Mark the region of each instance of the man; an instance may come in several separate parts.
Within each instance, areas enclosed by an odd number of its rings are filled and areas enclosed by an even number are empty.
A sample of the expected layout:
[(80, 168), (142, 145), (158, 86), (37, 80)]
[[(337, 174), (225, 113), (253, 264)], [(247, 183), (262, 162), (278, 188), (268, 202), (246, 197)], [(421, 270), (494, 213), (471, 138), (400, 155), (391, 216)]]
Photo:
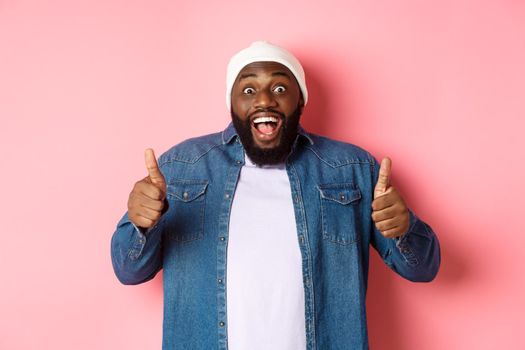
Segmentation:
[(162, 267), (164, 292), (163, 349), (368, 349), (365, 306), (370, 244), (376, 249), (386, 264), (403, 277), (413, 281), (431, 281), (438, 272), (440, 261), (439, 243), (431, 228), (410, 211), (397, 190), (390, 185), (391, 161), (386, 157), (379, 166), (370, 154), (356, 146), (308, 133), (299, 126), (300, 116), (308, 98), (304, 72), (298, 60), (286, 50), (265, 42), (256, 42), (232, 57), (227, 70), (227, 105), (231, 112), (232, 122), (223, 132), (190, 139), (175, 146), (156, 159), (151, 148), (145, 154), (148, 176), (136, 183), (129, 197), (128, 211), (118, 224), (111, 243), (113, 267), (118, 278), (123, 284), (136, 284), (151, 280)]

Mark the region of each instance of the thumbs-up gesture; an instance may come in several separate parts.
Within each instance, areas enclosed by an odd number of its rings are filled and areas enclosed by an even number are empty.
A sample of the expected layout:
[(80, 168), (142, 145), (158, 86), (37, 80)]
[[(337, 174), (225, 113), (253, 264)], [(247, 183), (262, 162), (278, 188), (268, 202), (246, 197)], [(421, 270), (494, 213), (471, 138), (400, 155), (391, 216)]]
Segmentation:
[(390, 185), (391, 171), (392, 161), (388, 158), (384, 158), (381, 163), (378, 180), (374, 190), (374, 199), (372, 203), (372, 218), (377, 229), (381, 232), (383, 236), (390, 238), (398, 237), (404, 235), (407, 231), (409, 227), (409, 211), (402, 198), (395, 188)]
[(165, 179), (160, 170), (152, 149), (146, 149), (145, 154), (145, 161), (148, 174), (145, 178), (135, 183), (134, 187), (129, 196), (128, 203), (128, 217), (137, 227), (148, 228), (152, 226), (160, 219), (164, 205), (164, 201), (166, 194), (166, 184)]

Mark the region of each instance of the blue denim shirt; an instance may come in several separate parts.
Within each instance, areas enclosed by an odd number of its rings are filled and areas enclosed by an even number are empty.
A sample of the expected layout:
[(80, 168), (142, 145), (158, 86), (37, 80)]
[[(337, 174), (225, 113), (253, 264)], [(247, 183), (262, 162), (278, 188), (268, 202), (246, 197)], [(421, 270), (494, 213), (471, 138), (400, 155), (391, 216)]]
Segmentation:
[[(371, 217), (371, 204), (379, 169), (378, 163), (370, 154), (356, 146), (308, 133), (301, 129), (286, 163), (293, 201), (298, 241), (302, 258), (307, 349), (368, 349), (365, 303), (369, 262), (369, 245), (373, 246), (391, 269), (409, 281), (430, 282), (437, 274), (440, 263), (440, 251), (438, 239), (429, 226), (410, 212), (410, 228), (401, 239), (385, 238), (375, 227)], [(125, 213), (111, 239), (111, 254), (114, 271), (122, 284), (139, 284), (151, 279), (163, 268), (164, 311), (163, 332), (163, 349), (227, 349), (228, 323), (226, 305), (227, 292), (226, 275), (228, 232), (231, 205), (241, 168), (244, 163), (244, 151), (232, 123), (222, 132), (190, 139), (175, 146), (159, 157), (159, 168), (166, 178), (168, 208), (156, 225), (144, 233), (136, 229)], [(272, 251), (267, 251), (268, 260), (272, 258)]]

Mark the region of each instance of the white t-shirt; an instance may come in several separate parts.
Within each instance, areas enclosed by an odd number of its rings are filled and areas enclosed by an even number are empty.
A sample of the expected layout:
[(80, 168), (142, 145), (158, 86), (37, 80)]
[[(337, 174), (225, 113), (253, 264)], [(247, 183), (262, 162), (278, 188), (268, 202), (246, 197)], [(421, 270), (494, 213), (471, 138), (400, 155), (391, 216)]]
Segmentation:
[(304, 290), (302, 276), (302, 262), (297, 233), (290, 185), (284, 164), (276, 166), (257, 166), (246, 156), (246, 162), (242, 169), (232, 203), (227, 251), (227, 310), (228, 344), (229, 350), (264, 349), (281, 350), (304, 350), (306, 346)]

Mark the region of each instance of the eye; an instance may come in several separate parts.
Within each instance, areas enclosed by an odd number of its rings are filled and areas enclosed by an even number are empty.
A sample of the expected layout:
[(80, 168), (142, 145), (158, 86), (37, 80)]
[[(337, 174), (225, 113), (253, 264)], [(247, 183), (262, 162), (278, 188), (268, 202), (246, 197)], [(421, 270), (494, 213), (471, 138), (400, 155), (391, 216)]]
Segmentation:
[(285, 86), (279, 85), (277, 86), (272, 90), (275, 92), (280, 94), (281, 93), (285, 92), (286, 90)]
[(251, 94), (255, 93), (255, 90), (253, 88), (249, 87), (245, 88), (243, 90), (244, 95), (245, 94)]

